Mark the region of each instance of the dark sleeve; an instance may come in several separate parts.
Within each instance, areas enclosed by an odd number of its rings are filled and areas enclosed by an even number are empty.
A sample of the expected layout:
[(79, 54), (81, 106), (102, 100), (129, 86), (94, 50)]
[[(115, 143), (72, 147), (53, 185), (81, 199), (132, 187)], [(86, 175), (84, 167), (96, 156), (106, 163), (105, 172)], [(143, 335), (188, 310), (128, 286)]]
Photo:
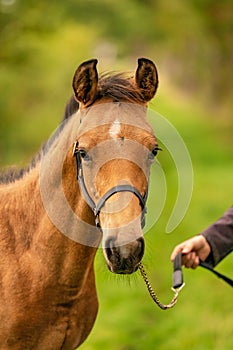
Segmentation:
[(222, 217), (209, 227), (201, 233), (207, 240), (211, 248), (211, 253), (205, 261), (209, 263), (213, 266), (217, 265), (221, 260), (233, 250), (233, 206), (226, 211)]

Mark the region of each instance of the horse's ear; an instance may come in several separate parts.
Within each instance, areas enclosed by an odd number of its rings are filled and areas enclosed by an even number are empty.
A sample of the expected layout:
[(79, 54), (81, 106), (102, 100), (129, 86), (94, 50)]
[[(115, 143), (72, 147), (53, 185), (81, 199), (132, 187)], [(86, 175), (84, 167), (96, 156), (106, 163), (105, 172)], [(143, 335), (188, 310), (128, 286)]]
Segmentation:
[(95, 98), (97, 94), (98, 76), (98, 75), (96, 67), (97, 63), (97, 59), (91, 59), (93, 60), (86, 61), (81, 64), (77, 69), (74, 75), (73, 82), (73, 88), (76, 99), (84, 105), (89, 105), (94, 102)]
[(136, 85), (145, 101), (146, 102), (150, 101), (154, 96), (156, 92), (158, 85), (158, 75), (157, 70), (155, 64), (150, 60), (145, 58), (141, 58), (139, 59), (138, 60), (138, 66), (136, 71), (135, 78)]

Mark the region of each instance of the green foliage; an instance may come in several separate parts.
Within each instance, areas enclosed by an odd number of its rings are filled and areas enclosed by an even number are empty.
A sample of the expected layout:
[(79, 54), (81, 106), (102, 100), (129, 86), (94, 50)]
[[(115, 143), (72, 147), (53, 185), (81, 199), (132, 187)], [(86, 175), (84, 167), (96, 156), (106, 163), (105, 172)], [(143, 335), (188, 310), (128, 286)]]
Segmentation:
[[(233, 9), (230, 0), (216, 1), (189, 1), (175, 0), (171, 2), (167, 0), (147, 1), (130, 0), (118, 1), (105, 0), (57, 1), (0, 0), (0, 74), (1, 78), (0, 95), (0, 164), (17, 162), (25, 157), (25, 163), (39, 146), (42, 139), (46, 139), (62, 117), (62, 110), (71, 92), (71, 81), (74, 70), (82, 60), (95, 56), (99, 57), (99, 67), (105, 70), (123, 68), (132, 70), (137, 57), (144, 56), (150, 57), (156, 61), (161, 76), (161, 89), (166, 79), (172, 84), (183, 88), (186, 94), (194, 96), (221, 113), (221, 118), (229, 118), (232, 105), (232, 82), (230, 78), (232, 71), (232, 47), (231, 42)], [(40, 126), (42, 115), (47, 122), (40, 134), (31, 136), (29, 122), (33, 120), (34, 125)]]

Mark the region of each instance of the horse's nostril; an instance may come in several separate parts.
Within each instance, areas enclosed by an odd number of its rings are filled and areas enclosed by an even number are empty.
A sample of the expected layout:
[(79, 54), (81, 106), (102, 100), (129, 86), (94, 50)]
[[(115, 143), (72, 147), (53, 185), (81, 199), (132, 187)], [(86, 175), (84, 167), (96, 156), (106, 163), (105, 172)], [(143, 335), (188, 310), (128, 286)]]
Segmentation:
[(121, 258), (119, 253), (116, 248), (106, 248), (106, 251), (107, 257), (110, 263), (117, 266), (120, 265), (121, 265)]
[(108, 237), (104, 243), (105, 244), (105, 248), (111, 248), (109, 249), (116, 247), (115, 243), (116, 239), (113, 237)]
[(118, 250), (114, 243), (115, 241), (115, 239), (111, 237), (107, 239), (105, 243), (105, 250), (108, 260), (113, 264), (119, 264), (120, 262), (120, 255)]
[(111, 258), (113, 254), (112, 250), (109, 248), (105, 248), (106, 254), (107, 254), (107, 258), (111, 261)]

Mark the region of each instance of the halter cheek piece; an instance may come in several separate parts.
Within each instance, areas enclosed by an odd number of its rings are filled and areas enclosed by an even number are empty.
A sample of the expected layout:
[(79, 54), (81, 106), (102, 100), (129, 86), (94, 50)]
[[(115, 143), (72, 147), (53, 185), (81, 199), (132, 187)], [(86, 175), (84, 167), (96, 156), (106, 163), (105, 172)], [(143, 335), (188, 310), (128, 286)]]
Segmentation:
[(82, 193), (87, 203), (92, 210), (95, 216), (95, 221), (97, 229), (101, 229), (99, 219), (99, 215), (107, 200), (113, 195), (120, 192), (130, 192), (137, 196), (139, 200), (142, 210), (141, 219), (141, 223), (142, 229), (145, 225), (146, 203), (147, 198), (148, 194), (148, 189), (143, 197), (138, 190), (134, 186), (128, 185), (121, 185), (115, 186), (110, 189), (101, 197), (99, 201), (96, 205), (90, 195), (85, 184), (82, 165), (81, 156), (80, 152), (78, 148), (78, 141), (74, 142), (73, 155), (76, 160), (76, 174), (79, 185)]

